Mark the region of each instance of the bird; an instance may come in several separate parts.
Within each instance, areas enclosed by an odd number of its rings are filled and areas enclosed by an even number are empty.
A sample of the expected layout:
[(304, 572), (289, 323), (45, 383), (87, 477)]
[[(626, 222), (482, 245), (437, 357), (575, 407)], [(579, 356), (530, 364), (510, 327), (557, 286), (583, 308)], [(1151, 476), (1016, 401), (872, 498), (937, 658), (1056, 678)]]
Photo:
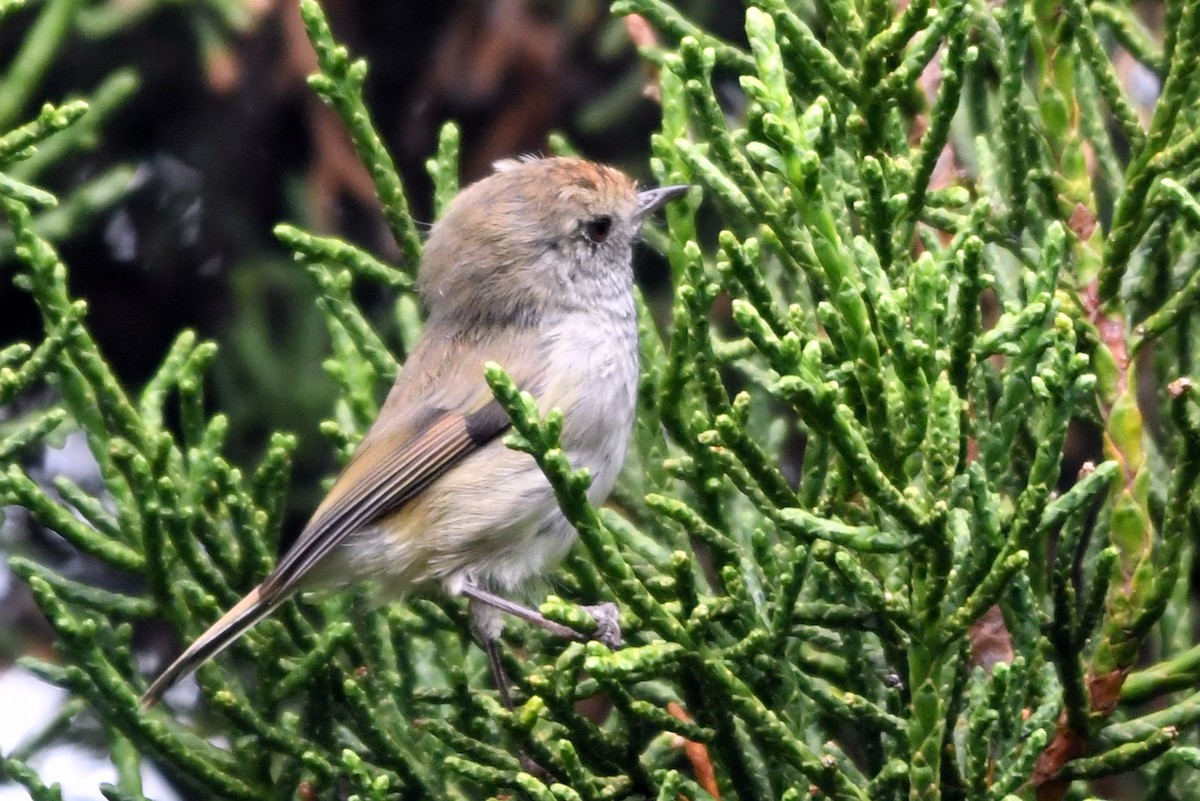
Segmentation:
[(633, 290), (632, 253), (645, 217), (691, 189), (685, 184), (642, 190), (621, 170), (574, 157), (525, 157), (497, 162), (492, 173), (458, 192), (432, 227), (423, 250), (416, 286), (427, 313), (423, 334), (403, 365), (378, 414), (323, 501), (268, 575), (203, 633), (149, 685), (141, 701), (146, 709), (157, 703), (169, 687), (219, 653), (298, 591), (331, 591), (369, 580), (392, 599), (432, 590), (467, 598), (472, 631), (487, 653), (494, 678), (506, 705), (512, 706), (497, 647), (506, 612), (570, 637), (579, 635), (507, 597), (555, 567), (577, 536), (532, 456), (505, 446), (503, 435), (512, 423), (486, 383), (483, 366), (493, 361), (536, 400), (541, 414), (557, 407), (562, 412), (561, 446), (573, 468), (590, 471), (589, 502), (599, 505), (609, 496), (622, 465), (635, 416), (639, 369), (637, 316)]

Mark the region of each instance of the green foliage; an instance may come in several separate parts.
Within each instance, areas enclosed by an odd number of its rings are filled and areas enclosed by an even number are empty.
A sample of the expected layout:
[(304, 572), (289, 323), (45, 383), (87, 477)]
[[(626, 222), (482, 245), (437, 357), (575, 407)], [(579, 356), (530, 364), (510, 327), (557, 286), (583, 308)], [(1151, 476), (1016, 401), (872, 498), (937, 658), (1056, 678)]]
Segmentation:
[[(201, 378), (215, 351), (185, 331), (139, 396), (115, 382), (67, 291), (65, 270), (28, 208), (52, 200), (8, 166), (56, 129), (76, 130), (82, 105), (66, 104), (0, 139), (0, 196), (23, 268), (17, 278), (43, 311), (45, 340), (0, 351), (0, 404), (43, 379), (56, 383), (61, 403), (1, 433), (0, 454), (14, 458), (67, 421), (86, 433), (106, 484), (101, 498), (60, 480), (56, 497), (13, 464), (0, 473), (0, 497), (114, 567), (146, 576), (145, 591), (130, 595), (80, 585), (28, 560), (13, 559), (60, 636), (62, 665), (30, 664), (93, 708), (110, 732), (122, 779), (109, 798), (141, 798), (135, 765), (144, 756), (204, 797), (255, 798), (342, 793), (362, 799), (449, 797), (796, 799), (1082, 797), (1091, 778), (1134, 772), (1163, 798), (1195, 797), (1197, 695), (1178, 696), (1200, 677), (1200, 649), (1189, 636), (1200, 448), (1200, 404), (1191, 313), (1199, 296), (1200, 149), (1196, 111), (1200, 5), (1169, 2), (1161, 52), (1122, 8), (1103, 3), (945, 4), (823, 0), (811, 8), (760, 0), (745, 12), (747, 48), (715, 39), (660, 0), (618, 0), (617, 13), (641, 13), (669, 42), (644, 54), (659, 65), (664, 117), (651, 162), (659, 181), (697, 186), (687, 201), (669, 206), (663, 243), (676, 283), (670, 328), (662, 332), (643, 307), (641, 408), (629, 464), (611, 509), (588, 506), (586, 473), (573, 470), (558, 446), (559, 414), (546, 416), (493, 365), (486, 378), (515, 423), (508, 443), (535, 456), (582, 540), (554, 581), (558, 596), (619, 603), (625, 646), (614, 651), (510, 625), (502, 660), (519, 693), (512, 712), (497, 701), (456, 599), (417, 600), (377, 611), (355, 592), (320, 602), (322, 624), (291, 603), (197, 675), (204, 700), (190, 721), (171, 696), (162, 710), (141, 711), (129, 637), (134, 623), (160, 615), (191, 639), (270, 567), (295, 440), (281, 433), (249, 474), (223, 458), (224, 417), (205, 418)], [(351, 298), (354, 281), (378, 282), (400, 294), (396, 315), (407, 347), (421, 325), (409, 291), (420, 246), (400, 182), (361, 101), (365, 68), (332, 41), (318, 6), (306, 0), (301, 10), (322, 67), (312, 86), (340, 113), (374, 182), (406, 262), (399, 270), (348, 244), (281, 225), (276, 231), (319, 286), (340, 400), (324, 430), (344, 456), (370, 421), (398, 364)], [(1164, 81), (1147, 130), (1106, 53), (1111, 36)], [(457, 131), (448, 127), (430, 164), (439, 209), (457, 189)], [(1064, 477), (1064, 453), (1073, 422), (1101, 430), (1103, 457)], [(546, 616), (587, 632), (587, 615), (553, 595), (541, 607)], [(17, 759), (0, 766), (39, 799), (57, 797)], [(703, 202), (725, 222), (710, 251), (696, 215)], [(746, 104), (734, 113), (719, 101), (735, 76)], [(602, 696), (612, 709), (585, 715), (577, 702)], [(522, 752), (549, 774), (525, 773)]]

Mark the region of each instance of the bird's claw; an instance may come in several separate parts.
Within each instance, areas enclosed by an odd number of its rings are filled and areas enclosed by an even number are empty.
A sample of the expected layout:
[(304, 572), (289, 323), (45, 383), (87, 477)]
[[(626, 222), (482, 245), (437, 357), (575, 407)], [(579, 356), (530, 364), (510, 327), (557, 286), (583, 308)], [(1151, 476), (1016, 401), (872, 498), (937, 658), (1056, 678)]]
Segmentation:
[(585, 606), (581, 608), (594, 619), (597, 625), (596, 631), (591, 638), (614, 650), (623, 644), (619, 618), (619, 610), (616, 604), (611, 602), (606, 602), (598, 604)]

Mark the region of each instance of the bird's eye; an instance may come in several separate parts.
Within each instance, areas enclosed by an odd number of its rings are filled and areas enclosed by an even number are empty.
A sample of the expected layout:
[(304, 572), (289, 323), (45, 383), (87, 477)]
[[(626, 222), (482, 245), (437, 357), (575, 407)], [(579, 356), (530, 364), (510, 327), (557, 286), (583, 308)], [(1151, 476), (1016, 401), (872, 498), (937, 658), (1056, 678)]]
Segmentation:
[(594, 243), (601, 243), (606, 240), (610, 232), (612, 225), (612, 218), (606, 215), (597, 217), (587, 221), (584, 226), (584, 233), (589, 240)]

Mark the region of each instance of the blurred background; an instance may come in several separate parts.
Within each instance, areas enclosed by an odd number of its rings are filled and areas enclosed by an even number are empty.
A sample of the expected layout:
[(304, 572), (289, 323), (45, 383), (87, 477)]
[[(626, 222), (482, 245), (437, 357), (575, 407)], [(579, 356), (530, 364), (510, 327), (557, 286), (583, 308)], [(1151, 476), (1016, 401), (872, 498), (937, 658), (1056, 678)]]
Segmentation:
[[(95, 134), (82, 148), (29, 165), (21, 176), (57, 194), (61, 207), (44, 213), (40, 224), (70, 267), (73, 294), (89, 303), (88, 323), (117, 374), (133, 392), (152, 374), (180, 329), (192, 328), (221, 347), (205, 388), (210, 413), (220, 409), (230, 419), (229, 453), (243, 467), (255, 464), (273, 430), (293, 431), (300, 440), (284, 537), (293, 534), (316, 503), (320, 480), (334, 465), (317, 423), (331, 410), (334, 388), (321, 366), (329, 351), (311, 280), (271, 234), (281, 220), (347, 238), (394, 264), (400, 256), (382, 221), (372, 187), (337, 119), (305, 85), (316, 64), (293, 0), (34, 0), (0, 20), (0, 131), (34, 118), (42, 104), (80, 96), (92, 100)], [(477, 179), (500, 157), (548, 151), (547, 136), (559, 131), (577, 151), (649, 181), (648, 140), (658, 121), (651, 69), (639, 58), (634, 39), (648, 35), (611, 16), (601, 0), (465, 0), (429, 4), (383, 0), (326, 0), (322, 3), (337, 38), (370, 66), (366, 87), (369, 107), (406, 183), (415, 218), (430, 222), (430, 181), (424, 169), (445, 120), (462, 125), (462, 182)], [(0, 523), (0, 754), (22, 753), (30, 736), (57, 720), (73, 729), (76, 750), (49, 749), (32, 762), (47, 782), (63, 781), (65, 798), (99, 798), (98, 782), (113, 780), (102, 737), (85, 715), (68, 716), (57, 693), (12, 664), (23, 653), (53, 659), (50, 632), (24, 586), (3, 567), (7, 554), (28, 554), (85, 583), (116, 588), (133, 579), (106, 571), (30, 522), (23, 510), (7, 508)], [(15, 286), (11, 234), (0, 225), (0, 346), (41, 338), (39, 317), (29, 296)], [(66, 435), (48, 449), (25, 455), (24, 469), (42, 479), (65, 473), (87, 490), (100, 489), (84, 439)], [(693, 20), (737, 42), (744, 12), (738, 3), (699, 0), (679, 5)], [(648, 250), (639, 256), (639, 279), (651, 295), (667, 286), (662, 259)], [(48, 393), (0, 410), (0, 428), (52, 400)], [(135, 635), (144, 647), (169, 653), (179, 645), (152, 627)], [(392, 300), (381, 292), (358, 299), (388, 320)], [(24, 790), (0, 782), (0, 799), (25, 798)], [(153, 781), (145, 790), (151, 797), (174, 797)]]

